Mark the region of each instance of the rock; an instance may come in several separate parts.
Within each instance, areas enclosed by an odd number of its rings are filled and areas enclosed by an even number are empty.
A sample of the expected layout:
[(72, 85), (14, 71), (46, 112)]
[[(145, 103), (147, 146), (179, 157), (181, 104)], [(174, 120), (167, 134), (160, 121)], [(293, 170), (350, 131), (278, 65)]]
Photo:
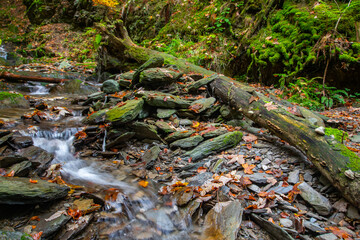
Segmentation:
[(171, 134), (166, 137), (165, 136), (165, 141), (169, 143), (176, 141), (176, 140), (186, 138), (190, 136), (196, 132), (193, 130), (186, 130), (184, 131), (178, 131)]
[(32, 137), (26, 136), (13, 136), (12, 141), (15, 145), (16, 146), (19, 148), (25, 148), (33, 145), (33, 142)]
[(82, 123), (91, 125), (92, 124), (97, 124), (105, 122), (106, 114), (109, 110), (110, 109), (102, 109), (102, 110), (95, 112), (94, 112), (86, 118), (85, 117), (82, 121)]
[(23, 161), (25, 161), (29, 159), (20, 155), (10, 155), (8, 156), (0, 157), (0, 168), (6, 168), (14, 164), (19, 163)]
[(354, 135), (351, 137), (350, 138), (351, 141), (356, 143), (360, 143), (360, 135)]
[(309, 230), (315, 233), (324, 233), (327, 231), (323, 228), (319, 225), (320, 224), (309, 222), (311, 221), (304, 220), (303, 223), (304, 227)]
[(273, 191), (278, 194), (283, 194), (285, 195), (289, 193), (293, 188), (293, 187), (294, 186), (290, 185), (286, 187), (281, 186), (283, 185), (283, 181), (281, 181), (276, 185), (278, 186), (271, 187), (268, 191), (268, 192)]
[(5, 135), (0, 137), (0, 147), (2, 145), (12, 138), (13, 134), (14, 133), (9, 133), (11, 134), (7, 134)]
[(295, 184), (299, 182), (299, 176), (300, 170), (298, 169), (296, 170), (295, 170), (289, 173), (288, 179), (288, 183), (293, 184)]
[(0, 204), (34, 204), (46, 202), (62, 198), (68, 195), (69, 187), (52, 183), (42, 180), (37, 180), (37, 183), (30, 183), (29, 178), (20, 178), (0, 177)]
[(264, 173), (254, 172), (254, 174), (246, 174), (242, 176), (244, 177), (248, 177), (252, 183), (254, 183), (260, 185), (264, 185), (268, 183), (268, 179), (272, 178), (272, 176), (268, 174)]
[(220, 113), (223, 118), (227, 120), (235, 119), (239, 119), (243, 116), (242, 115), (239, 111), (234, 111), (236, 110), (231, 109), (229, 105), (222, 105), (220, 109)]
[(138, 84), (140, 79), (140, 75), (143, 71), (147, 69), (152, 68), (162, 67), (164, 63), (164, 58), (162, 57), (155, 57), (153, 58), (152, 58), (147, 61), (136, 70), (132, 77), (132, 85), (134, 85)]
[(58, 84), (50, 89), (50, 92), (53, 93), (62, 93), (69, 94), (86, 95), (94, 93), (98, 91), (98, 88), (91, 85), (83, 81), (78, 79), (74, 79), (74, 80), (65, 81), (63, 85), (59, 84)]
[(179, 212), (174, 217), (174, 226), (175, 224), (177, 228), (183, 230), (187, 230), (191, 222), (192, 217), (197, 209), (199, 208), (201, 203), (195, 200), (193, 200), (185, 206), (179, 208)]
[(89, 225), (93, 218), (93, 214), (90, 215), (82, 216), (76, 221), (70, 224), (67, 224), (65, 228), (58, 234), (58, 239), (62, 239), (66, 240), (73, 239), (76, 235), (82, 231)]
[(101, 92), (97, 92), (93, 93), (89, 95), (88, 94), (88, 98), (83, 104), (83, 106), (85, 106), (93, 103), (99, 101), (103, 102), (106, 95), (105, 93)]
[(323, 136), (325, 135), (325, 128), (323, 127), (319, 127), (315, 129), (315, 132), (320, 135)]
[(193, 123), (194, 122), (188, 119), (180, 119), (179, 125), (180, 124), (182, 126), (191, 126)]
[(33, 240), (33, 238), (28, 234), (20, 232), (14, 231), (4, 231), (0, 230), (0, 239), (3, 240)]
[(200, 113), (212, 107), (216, 101), (217, 100), (213, 97), (209, 98), (202, 98), (195, 101), (189, 106), (189, 109), (195, 112), (196, 113)]
[(190, 190), (186, 189), (183, 189), (176, 192), (174, 197), (176, 200), (177, 206), (183, 206), (185, 205), (192, 199), (193, 195), (193, 191), (191, 188)]
[(347, 213), (346, 211), (346, 216), (351, 219), (356, 220), (360, 220), (360, 215), (358, 210), (352, 205), (351, 204), (348, 208)]
[(157, 146), (153, 146), (153, 147), (149, 149), (149, 150), (145, 152), (141, 159), (146, 162), (146, 166), (145, 168), (149, 170), (153, 168), (156, 161), (161, 151), (161, 149)]
[(179, 147), (183, 149), (186, 149), (191, 148), (196, 146), (205, 139), (203, 137), (199, 135), (195, 135), (195, 136), (178, 140), (170, 144), (170, 147), (173, 148)]
[(219, 76), (218, 74), (215, 74), (209, 77), (205, 78), (204, 78), (193, 83), (188, 86), (188, 90), (191, 92), (197, 91), (199, 88), (210, 83), (216, 79), (220, 77)]
[(182, 99), (177, 96), (170, 94), (160, 92), (156, 91), (141, 91), (136, 93), (137, 98), (138, 97), (142, 97), (148, 105), (156, 107), (169, 109), (176, 108), (187, 108), (190, 106), (190, 102)]
[(157, 111), (157, 117), (161, 119), (169, 118), (171, 116), (176, 113), (176, 110), (174, 109), (168, 109), (158, 108)]
[(144, 102), (142, 99), (133, 99), (135, 100), (130, 100), (126, 101), (124, 105), (115, 107), (106, 112), (106, 119), (110, 121), (115, 123), (122, 124), (130, 122), (134, 120), (138, 116), (142, 109)]
[(192, 158), (193, 162), (210, 155), (215, 152), (217, 152), (236, 146), (241, 140), (243, 135), (242, 133), (238, 131), (233, 131), (235, 132), (230, 132), (212, 139), (207, 140), (192, 150), (187, 152), (186, 152), (184, 156), (187, 157)]
[(153, 209), (152, 209), (145, 212), (144, 213), (144, 214), (148, 220), (154, 223), (160, 231), (167, 232), (167, 233), (175, 231), (175, 228), (171, 220), (164, 209), (159, 209), (157, 210)]
[(247, 186), (248, 189), (256, 193), (257, 193), (261, 192), (261, 188), (254, 184), (250, 184), (252, 185)]
[(168, 134), (171, 133), (175, 132), (175, 129), (173, 127), (172, 128), (168, 122), (161, 121), (157, 121), (155, 124), (159, 129), (160, 130), (163, 132)]
[(286, 231), (279, 226), (259, 216), (255, 214), (251, 214), (251, 219), (263, 229), (267, 232), (275, 239), (290, 240), (294, 240)]
[(123, 134), (118, 137), (114, 140), (110, 142), (110, 143), (106, 145), (106, 149), (108, 149), (108, 150), (124, 143), (131, 139), (131, 138), (135, 136), (135, 132), (127, 132)]
[(335, 234), (331, 233), (326, 233), (328, 234), (323, 234), (316, 237), (316, 240), (337, 240), (339, 239)]
[(23, 161), (20, 163), (14, 164), (10, 169), (9, 167), (8, 172), (14, 171), (14, 176), (19, 177), (26, 177), (29, 173), (31, 169), (32, 165), (33, 164), (29, 161)]
[(32, 162), (33, 167), (37, 168), (36, 173), (41, 173), (47, 169), (54, 158), (54, 155), (40, 148), (35, 146), (30, 147), (19, 150), (19, 154), (27, 159)]
[(212, 178), (213, 174), (214, 173), (208, 172), (205, 172), (198, 174), (193, 177), (187, 179), (187, 182), (189, 182), (188, 186), (199, 186), (203, 185), (206, 181)]
[(212, 131), (208, 131), (206, 130), (202, 132), (199, 133), (206, 139), (211, 138), (213, 138), (227, 133), (229, 131), (225, 128), (219, 128), (217, 129)]
[(203, 232), (200, 238), (204, 240), (206, 239), (229, 240), (235, 240), (242, 220), (243, 208), (238, 200), (231, 202), (224, 202), (226, 203), (220, 202), (216, 204), (220, 206), (223, 204), (222, 208), (216, 206), (209, 211), (205, 218)]
[(130, 71), (128, 72), (127, 72), (116, 75), (115, 79), (118, 80), (123, 80), (121, 79), (128, 80), (132, 80), (135, 73), (134, 71)]
[(36, 224), (36, 230), (40, 232), (41, 231), (44, 233), (40, 236), (43, 238), (47, 239), (60, 230), (71, 218), (70, 216), (66, 215), (66, 211), (62, 210), (54, 213), (49, 213), (43, 216), (40, 220), (38, 224)]
[(113, 94), (120, 91), (120, 87), (118, 82), (114, 80), (109, 79), (109, 80), (104, 81), (101, 88), (104, 93), (109, 94)]
[(310, 123), (316, 126), (321, 127), (325, 127), (324, 120), (317, 115), (311, 111), (303, 107), (299, 107), (298, 105), (298, 108), (300, 111), (303, 117)]
[(293, 226), (293, 222), (289, 219), (285, 218), (280, 218), (280, 219), (279, 221), (282, 226), (287, 228), (291, 228)]
[(303, 199), (315, 208), (316, 211), (321, 215), (329, 215), (331, 211), (332, 207), (332, 206), (329, 200), (315, 190), (309, 185), (304, 182), (299, 185), (298, 184), (298, 188), (301, 192), (300, 194)]
[(149, 125), (145, 123), (141, 122), (135, 122), (131, 124), (132, 129), (134, 130), (136, 134), (135, 136), (140, 139), (147, 139), (158, 140), (163, 141), (156, 131), (156, 127), (152, 125)]
[(29, 108), (29, 104), (22, 94), (18, 93), (11, 92), (7, 92), (3, 91), (4, 92), (0, 92), (0, 109), (9, 108)]
[(176, 82), (183, 74), (183, 73), (169, 69), (163, 68), (150, 68), (140, 73), (139, 82), (139, 83), (147, 88), (153, 89), (162, 86), (171, 84), (172, 82)]

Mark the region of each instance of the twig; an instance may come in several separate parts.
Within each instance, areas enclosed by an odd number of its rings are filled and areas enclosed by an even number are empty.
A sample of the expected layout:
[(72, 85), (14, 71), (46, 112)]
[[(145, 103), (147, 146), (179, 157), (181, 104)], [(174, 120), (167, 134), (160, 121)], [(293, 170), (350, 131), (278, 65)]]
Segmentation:
[(328, 68), (330, 60), (329, 58), (327, 61), (327, 62), (323, 77), (323, 96), (326, 96), (325, 89), (325, 82)]
[(352, 1), (353, 0), (350, 0), (347, 7), (344, 9), (339, 18), (336, 24), (334, 31), (336, 34), (338, 26), (338, 25), (342, 17), (346, 10), (350, 5)]

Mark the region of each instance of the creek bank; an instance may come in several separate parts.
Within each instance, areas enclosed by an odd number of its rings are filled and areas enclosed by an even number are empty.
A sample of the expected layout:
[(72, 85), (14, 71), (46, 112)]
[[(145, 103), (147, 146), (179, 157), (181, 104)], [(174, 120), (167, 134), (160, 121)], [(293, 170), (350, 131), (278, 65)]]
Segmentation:
[[(277, 138), (271, 136), (267, 130), (258, 128), (254, 123), (223, 103), (214, 98), (207, 83), (201, 85), (190, 94), (186, 89), (197, 81), (186, 75), (168, 85), (164, 85), (153, 91), (151, 84), (130, 90), (120, 84), (119, 92), (107, 94), (103, 92), (89, 95), (88, 99), (78, 98), (75, 102), (81, 105), (82, 113), (89, 116), (83, 121), (88, 124), (85, 128), (67, 134), (74, 134), (76, 154), (90, 165), (95, 162), (101, 170), (109, 172), (114, 179), (134, 183), (139, 187), (135, 193), (123, 194), (121, 187), (100, 187), (94, 184), (90, 193), (86, 187), (72, 186), (68, 198), (60, 202), (56, 202), (54, 208), (43, 209), (39, 215), (40, 221), (26, 219), (27, 223), (17, 229), (23, 232), (33, 234), (42, 231), (45, 239), (66, 239), (71, 237), (100, 236), (104, 238), (119, 239), (125, 234), (133, 239), (177, 237), (196, 239), (206, 239), (210, 236), (220, 239), (239, 239), (251, 236), (262, 237), (279, 234), (292, 238), (299, 237), (317, 237), (332, 232), (324, 228), (331, 226), (340, 227), (344, 224), (351, 228), (343, 213), (350, 210), (349, 216), (356, 216), (347, 203), (343, 204), (335, 204), (342, 197), (331, 185), (304, 161), (304, 156)], [(0, 146), (7, 156), (5, 167), (6, 174), (10, 173), (9, 169), (20, 162), (24, 156), (17, 156), (13, 148), (15, 138), (21, 148), (33, 148), (27, 139), (20, 139), (18, 133), (5, 130), (1, 135), (3, 140)], [(315, 213), (316, 206), (302, 199), (298, 187), (301, 181), (305, 182), (329, 201), (332, 208), (322, 216)], [(35, 116), (45, 116), (53, 110), (42, 103), (37, 105), (37, 114), (25, 114), (30, 117), (23, 120), (29, 124), (48, 123), (59, 117), (44, 117), (39, 120)], [(148, 191), (158, 192), (165, 203), (150, 207), (137, 211), (140, 202), (150, 203), (145, 197)], [(52, 164), (44, 173), (51, 180), (61, 183), (58, 170), (59, 164)], [(111, 210), (117, 207), (118, 200), (124, 208), (131, 207), (123, 217)], [(173, 110), (167, 117), (158, 118), (158, 109)], [(265, 232), (257, 226), (271, 218), (274, 223), (268, 225)], [(203, 155), (197, 159), (185, 155), (192, 151)], [(35, 165), (28, 177), (33, 174), (39, 174)], [(184, 145), (170, 145), (179, 140), (183, 140)], [(60, 109), (57, 113), (72, 112), (68, 109)], [(65, 114), (61, 117), (66, 121), (72, 114)], [(131, 223), (125, 221), (130, 215), (134, 216)], [(8, 227), (13, 228), (19, 222), (14, 222)], [(225, 224), (213, 225), (214, 220)], [(198, 100), (209, 100), (206, 105)], [(251, 135), (244, 127), (254, 132)], [(313, 229), (324, 229), (321, 233)], [(91, 118), (97, 114), (96, 121)], [(38, 226), (31, 230), (31, 225)], [(355, 225), (355, 231), (360, 230)], [(87, 183), (79, 181), (75, 183)], [(122, 79), (121, 75), (116, 78)]]

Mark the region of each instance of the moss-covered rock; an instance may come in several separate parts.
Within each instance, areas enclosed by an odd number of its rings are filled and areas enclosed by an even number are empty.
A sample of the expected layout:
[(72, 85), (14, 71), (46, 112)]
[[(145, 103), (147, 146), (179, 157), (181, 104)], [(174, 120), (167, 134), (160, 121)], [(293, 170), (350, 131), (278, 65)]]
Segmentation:
[(126, 101), (124, 105), (115, 107), (106, 112), (106, 119), (112, 122), (121, 123), (119, 124), (127, 123), (134, 120), (138, 116), (141, 111), (143, 107), (144, 101), (143, 99), (133, 99), (135, 100), (130, 100)]
[(165, 136), (165, 141), (169, 143), (176, 141), (176, 140), (186, 138), (190, 136), (196, 132), (193, 130), (186, 130), (184, 131), (178, 131), (171, 134), (166, 137)]
[(107, 94), (113, 94), (119, 91), (120, 89), (119, 83), (117, 81), (109, 79), (104, 82), (103, 81), (102, 87), (102, 91)]
[(29, 106), (29, 104), (22, 94), (13, 92), (0, 92), (0, 109), (3, 108), (28, 108)]
[(141, 91), (143, 92), (139, 92), (135, 95), (138, 97), (143, 97), (146, 103), (151, 106), (163, 108), (186, 108), (190, 106), (190, 102), (182, 99), (177, 96), (160, 92), (154, 91)]
[(191, 137), (178, 140), (170, 144), (170, 147), (173, 148), (180, 147), (178, 148), (187, 149), (194, 147), (196, 147), (199, 143), (203, 141), (204, 139), (203, 137), (199, 135), (196, 135)]
[(206, 157), (215, 152), (217, 152), (236, 146), (241, 140), (243, 135), (242, 133), (238, 131), (233, 131), (235, 132), (230, 132), (217, 137), (212, 139), (210, 139), (202, 143), (198, 146), (192, 150), (185, 153), (183, 157), (188, 157), (192, 159), (192, 161), (197, 161), (201, 159), (202, 158)]
[(183, 74), (183, 73), (165, 68), (150, 68), (140, 73), (139, 79), (139, 83), (147, 88), (153, 89), (159, 87), (168, 85), (178, 80)]

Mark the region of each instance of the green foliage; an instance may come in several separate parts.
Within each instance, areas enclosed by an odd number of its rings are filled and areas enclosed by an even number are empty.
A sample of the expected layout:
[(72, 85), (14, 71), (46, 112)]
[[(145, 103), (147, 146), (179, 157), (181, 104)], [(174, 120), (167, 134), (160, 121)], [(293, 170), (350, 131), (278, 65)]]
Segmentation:
[(345, 132), (341, 130), (334, 128), (327, 127), (329, 128), (325, 128), (325, 135), (330, 136), (334, 136), (335, 139), (340, 143), (341, 143), (347, 139), (348, 137), (348, 133)]
[(94, 48), (97, 49), (99, 48), (102, 38), (103, 37), (99, 34), (96, 34), (94, 42)]
[(3, 92), (5, 91), (1, 92), (0, 93), (0, 101), (7, 99), (8, 99), (12, 100), (10, 101), (14, 103), (16, 102), (16, 98), (23, 97), (23, 95), (19, 93), (7, 92)]

